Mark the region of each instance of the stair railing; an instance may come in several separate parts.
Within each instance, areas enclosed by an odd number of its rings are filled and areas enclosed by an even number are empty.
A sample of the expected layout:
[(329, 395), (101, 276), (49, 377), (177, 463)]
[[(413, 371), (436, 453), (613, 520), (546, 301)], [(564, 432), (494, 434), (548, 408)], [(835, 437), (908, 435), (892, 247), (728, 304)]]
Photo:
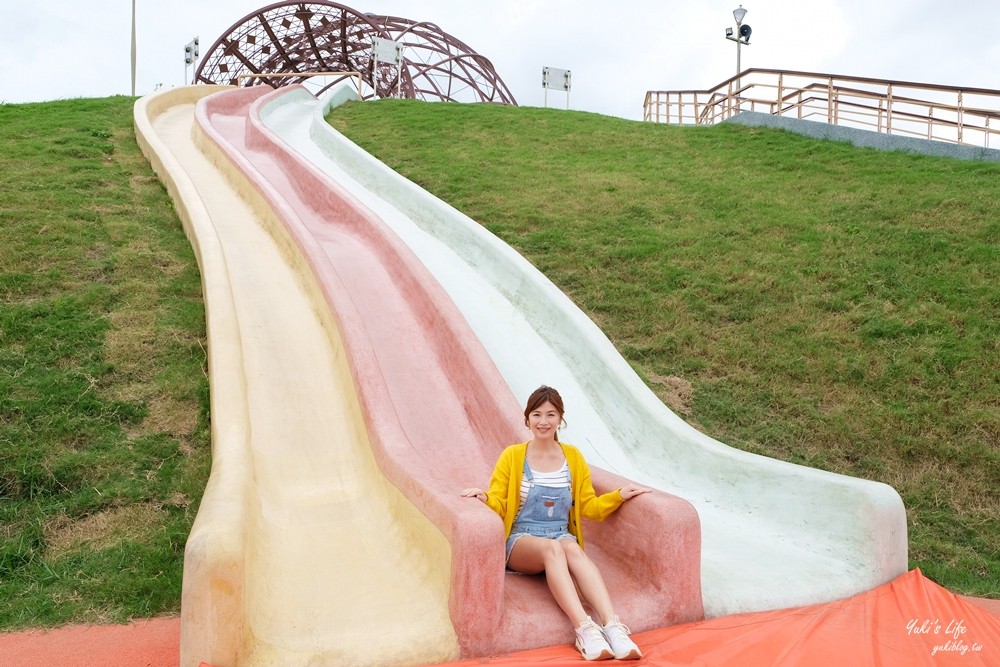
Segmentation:
[(826, 74), (766, 69), (749, 69), (708, 90), (648, 91), (645, 97), (643, 119), (652, 122), (689, 125), (713, 125), (746, 110), (886, 133), (988, 148), (999, 143), (996, 135), (1000, 135), (1000, 91), (995, 90)]

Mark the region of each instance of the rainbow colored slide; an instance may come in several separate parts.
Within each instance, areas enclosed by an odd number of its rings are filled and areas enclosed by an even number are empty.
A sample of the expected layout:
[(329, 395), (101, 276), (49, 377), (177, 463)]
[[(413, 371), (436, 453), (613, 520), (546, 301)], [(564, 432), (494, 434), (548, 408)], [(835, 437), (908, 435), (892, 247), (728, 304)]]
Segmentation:
[(772, 609), (844, 598), (888, 582), (906, 571), (906, 517), (897, 494), (883, 485), (804, 468), (733, 450), (686, 425), (655, 398), (591, 321), (527, 262), (472, 221), (393, 173), (332, 130), (322, 119), (327, 108), (352, 95), (341, 92), (321, 102), (297, 86), (276, 91), (200, 86), (167, 91), (138, 101), (135, 114), (138, 141), (173, 197), (201, 266), (208, 329), (213, 439), (213, 470), (186, 552), (182, 615), (181, 664), (422, 664), (491, 655), (571, 641), (572, 632), (539, 578), (503, 575), (500, 520), (478, 502), (457, 495), (464, 486), (484, 484), (501, 447), (527, 437), (519, 418), (524, 397), (542, 382), (560, 388), (571, 411), (570, 427), (561, 437), (584, 450), (600, 492), (632, 479), (657, 488), (602, 523), (587, 525), (588, 549), (608, 579), (619, 611), (637, 632), (741, 612)]

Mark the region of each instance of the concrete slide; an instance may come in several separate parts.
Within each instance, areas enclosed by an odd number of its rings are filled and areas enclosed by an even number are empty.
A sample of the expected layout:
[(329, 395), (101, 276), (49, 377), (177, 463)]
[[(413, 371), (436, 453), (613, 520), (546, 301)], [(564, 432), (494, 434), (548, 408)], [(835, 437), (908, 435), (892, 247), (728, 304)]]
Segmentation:
[[(134, 120), (141, 146), (174, 198), (202, 270), (208, 324), (213, 438), (213, 471), (186, 549), (182, 617), (182, 665), (425, 664), (571, 641), (572, 631), (539, 578), (503, 575), (502, 524), (482, 503), (457, 496), (459, 488), (485, 482), (501, 447), (524, 438), (520, 402), (452, 300), (408, 246), (352, 194), (294, 152), (262, 123), (259, 112), (286, 99), (286, 93), (201, 86), (167, 91), (138, 101)], [(637, 632), (702, 618), (699, 520), (692, 506), (681, 498), (659, 491), (627, 504), (607, 522), (587, 525), (588, 549), (613, 587), (617, 607)], [(598, 492), (613, 490), (625, 480), (596, 466), (591, 469)]]
[[(225, 164), (215, 165), (193, 142), (195, 104), (200, 96), (215, 92), (209, 87), (173, 90), (138, 102), (136, 112), (137, 136), (178, 206), (202, 272), (210, 350), (213, 471), (187, 547), (182, 612), (182, 664), (306, 664), (317, 656), (345, 665), (359, 654), (378, 662), (405, 664), (456, 657), (457, 642), (447, 614), (448, 576), (437, 565), (449, 556), (441, 533), (390, 485), (376, 467), (340, 341), (316, 312), (309, 291), (268, 230), (270, 213), (242, 197)], [(377, 641), (382, 633), (394, 638), (391, 642)]]
[(261, 109), (263, 121), (295, 150), (364, 204), (410, 247), (455, 302), (515, 396), (524, 397), (541, 382), (559, 388), (567, 402), (569, 426), (562, 437), (580, 447), (590, 463), (689, 500), (696, 508), (702, 524), (702, 589), (705, 612), (708, 617), (802, 605), (844, 598), (880, 586), (907, 572), (906, 512), (897, 493), (887, 485), (794, 465), (732, 449), (693, 428), (665, 407), (639, 378), (602, 333), (573, 303), (523, 258), (476, 223), (378, 162), (330, 127), (323, 118), (329, 109), (354, 97), (350, 91), (340, 90), (319, 102), (303, 89), (292, 89)]

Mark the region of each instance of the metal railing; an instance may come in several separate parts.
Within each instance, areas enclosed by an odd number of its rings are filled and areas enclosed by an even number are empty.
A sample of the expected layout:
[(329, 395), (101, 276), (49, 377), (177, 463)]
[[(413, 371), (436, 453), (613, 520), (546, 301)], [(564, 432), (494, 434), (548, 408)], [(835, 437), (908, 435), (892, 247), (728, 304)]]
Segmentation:
[(762, 69), (749, 69), (709, 90), (697, 91), (647, 91), (644, 103), (644, 121), (694, 125), (712, 125), (744, 111), (753, 111), (886, 133), (988, 148), (999, 143), (995, 136), (1000, 134), (1000, 91), (995, 90), (802, 72)]

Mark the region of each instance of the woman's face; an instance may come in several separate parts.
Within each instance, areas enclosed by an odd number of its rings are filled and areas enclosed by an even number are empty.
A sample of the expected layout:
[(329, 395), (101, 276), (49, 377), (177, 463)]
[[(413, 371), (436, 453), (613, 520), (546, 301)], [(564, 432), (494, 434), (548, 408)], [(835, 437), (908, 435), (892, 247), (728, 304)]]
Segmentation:
[(528, 426), (535, 438), (539, 440), (547, 440), (554, 439), (558, 428), (562, 420), (562, 416), (551, 402), (546, 401), (528, 414)]

